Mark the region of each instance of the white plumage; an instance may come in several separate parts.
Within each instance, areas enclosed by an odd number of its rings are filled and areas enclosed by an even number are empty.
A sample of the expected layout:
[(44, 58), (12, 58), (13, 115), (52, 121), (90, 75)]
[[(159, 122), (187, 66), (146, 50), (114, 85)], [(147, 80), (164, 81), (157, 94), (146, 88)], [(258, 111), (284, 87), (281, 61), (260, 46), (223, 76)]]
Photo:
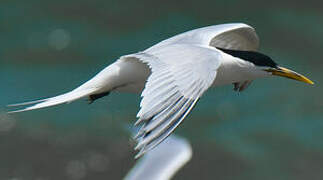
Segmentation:
[[(89, 97), (94, 100), (112, 91), (130, 92), (141, 93), (142, 99), (140, 106), (141, 108), (137, 115), (138, 119), (137, 124), (143, 124), (136, 137), (138, 142), (136, 149), (140, 150), (137, 156), (138, 157), (157, 145), (170, 135), (189, 113), (206, 90), (212, 86), (216, 86), (234, 83), (236, 89), (243, 90), (255, 79), (272, 75), (272, 69), (266, 70), (257, 66), (251, 62), (231, 55), (221, 50), (221, 48), (233, 50), (246, 51), (252, 52), (257, 50), (259, 45), (259, 41), (254, 29), (246, 24), (239, 23), (210, 26), (186, 32), (175, 36), (161, 42), (141, 52), (122, 56), (114, 63), (104, 69), (94, 77), (79, 87), (72, 91), (62, 95), (42, 100), (13, 105), (11, 106), (32, 105), (24, 109), (12, 112), (18, 112), (42, 108), (70, 102), (85, 97)], [(278, 66), (276, 71), (282, 70)]]

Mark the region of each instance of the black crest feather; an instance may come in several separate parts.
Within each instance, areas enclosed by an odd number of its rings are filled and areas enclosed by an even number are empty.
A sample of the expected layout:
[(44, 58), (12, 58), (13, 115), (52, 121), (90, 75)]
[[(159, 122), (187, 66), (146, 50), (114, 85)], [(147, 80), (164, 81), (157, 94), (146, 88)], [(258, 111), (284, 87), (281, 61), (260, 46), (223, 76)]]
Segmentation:
[(274, 62), (270, 57), (258, 52), (250, 51), (231, 50), (229, 50), (231, 49), (216, 48), (222, 51), (235, 57), (237, 57), (244, 60), (251, 62), (256, 65), (259, 66), (265, 66), (275, 68), (277, 68), (277, 63)]

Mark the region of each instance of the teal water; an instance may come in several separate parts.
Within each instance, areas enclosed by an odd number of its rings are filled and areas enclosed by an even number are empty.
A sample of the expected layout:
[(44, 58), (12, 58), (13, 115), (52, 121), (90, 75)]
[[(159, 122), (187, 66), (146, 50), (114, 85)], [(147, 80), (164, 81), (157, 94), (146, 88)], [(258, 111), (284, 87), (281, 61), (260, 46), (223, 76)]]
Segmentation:
[[(15, 103), (53, 96), (66, 92), (81, 84), (122, 55), (142, 50), (164, 39), (181, 32), (203, 26), (228, 22), (245, 22), (255, 27), (261, 39), (261, 50), (283, 66), (290, 68), (307, 76), (315, 82), (314, 86), (280, 78), (274, 78), (256, 81), (243, 93), (235, 93), (230, 86), (213, 89), (205, 94), (192, 113), (176, 132), (190, 140), (194, 149), (193, 159), (174, 179), (182, 179), (266, 179), (323, 179), (323, 144), (321, 140), (323, 136), (322, 66), (323, 24), (321, 20), (323, 16), (322, 6), (315, 1), (298, 2), (290, 1), (265, 3), (249, 1), (184, 1), (176, 3), (172, 1), (68, 1), (25, 1), (12, 0), (0, 2), (0, 78), (1, 82), (0, 105), (0, 179), (120, 179), (134, 163), (132, 147), (129, 130), (139, 108), (140, 96), (133, 94), (114, 93), (90, 105), (84, 100), (46, 109), (6, 116), (7, 104)], [(96, 167), (91, 164), (93, 157), (100, 157)]]

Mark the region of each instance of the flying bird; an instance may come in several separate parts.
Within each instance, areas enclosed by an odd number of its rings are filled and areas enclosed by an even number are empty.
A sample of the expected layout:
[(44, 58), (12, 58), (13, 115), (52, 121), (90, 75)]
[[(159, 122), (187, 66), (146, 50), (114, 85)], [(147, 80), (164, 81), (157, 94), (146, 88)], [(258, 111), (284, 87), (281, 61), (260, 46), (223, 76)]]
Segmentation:
[(160, 42), (149, 48), (143, 51), (123, 56), (104, 69), (91, 79), (75, 89), (62, 95), (45, 99), (24, 103), (9, 105), (10, 106), (28, 106), (23, 109), (11, 112), (19, 112), (37, 109), (71, 102), (84, 97), (88, 97), (90, 104), (97, 99), (105, 96), (114, 91), (141, 93), (142, 98), (135, 125), (142, 125), (135, 137), (137, 142), (135, 149), (140, 151), (136, 157), (139, 157), (156, 146), (169, 136), (191, 111), (203, 94), (210, 88), (229, 84), (233, 84), (236, 91), (242, 91), (248, 87), (253, 80), (261, 78), (276, 76), (281, 76), (311, 84), (315, 84), (304, 76), (286, 68), (280, 66), (269, 57), (257, 51), (259, 46), (259, 39), (253, 27), (242, 23), (232, 23), (210, 26), (201, 28), (182, 33)]
[(138, 161), (136, 162), (134, 166), (127, 174), (124, 180), (168, 180), (172, 178), (183, 166), (189, 162), (192, 156), (192, 148), (189, 142), (185, 139), (181, 137), (175, 135), (171, 135), (164, 141), (158, 146), (147, 153)]

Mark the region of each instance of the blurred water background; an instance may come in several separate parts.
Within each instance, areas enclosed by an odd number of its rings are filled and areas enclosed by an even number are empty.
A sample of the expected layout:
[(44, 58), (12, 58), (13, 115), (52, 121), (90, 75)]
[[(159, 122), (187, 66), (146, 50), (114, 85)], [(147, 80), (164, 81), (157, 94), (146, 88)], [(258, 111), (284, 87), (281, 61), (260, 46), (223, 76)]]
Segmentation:
[(287, 0), (283, 1), (228, 0), (170, 1), (92, 0), (49, 1), (31, 0), (0, 0), (0, 7), (0, 132), (0, 180), (40, 180), (75, 179), (79, 180), (108, 179), (121, 179), (135, 162), (132, 142), (128, 130), (139, 108), (139, 95), (114, 93), (89, 105), (83, 100), (60, 106), (30, 112), (8, 115), (6, 105), (57, 95), (68, 91), (81, 84), (122, 55), (137, 52), (173, 35), (192, 29), (209, 25), (232, 22), (244, 22), (255, 27), (261, 40), (260, 51), (271, 56), (277, 62), (307, 76), (315, 82), (314, 86), (281, 78), (274, 78), (256, 81), (245, 91), (241, 93), (233, 92), (231, 86), (223, 87), (211, 90), (199, 101), (198, 105), (176, 132), (190, 141), (193, 147), (193, 157), (191, 162), (175, 176), (175, 179), (210, 179), (233, 180), (253, 179), (298, 180), (309, 179), (316, 180), (323, 179), (323, 116), (322, 85), (323, 9), (323, 2), (314, 0), (300, 1)]

